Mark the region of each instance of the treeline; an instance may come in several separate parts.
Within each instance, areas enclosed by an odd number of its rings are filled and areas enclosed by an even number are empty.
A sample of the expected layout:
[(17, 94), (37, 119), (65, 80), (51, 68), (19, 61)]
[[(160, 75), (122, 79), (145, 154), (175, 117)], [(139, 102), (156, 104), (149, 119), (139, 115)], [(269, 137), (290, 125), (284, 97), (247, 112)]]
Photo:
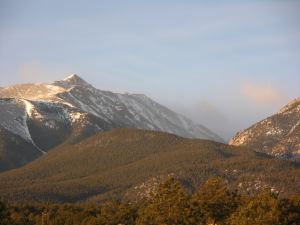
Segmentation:
[(116, 225), (120, 224), (129, 225), (203, 225), (201, 224), (230, 225), (300, 225), (300, 196), (280, 197), (278, 195), (267, 190), (262, 190), (254, 195), (237, 193), (237, 191), (230, 189), (226, 183), (217, 177), (209, 180), (204, 184), (193, 194), (188, 194), (177, 180), (170, 178), (160, 185), (155, 192), (150, 194), (150, 196), (137, 203), (127, 203), (116, 201), (109, 201), (100, 205), (72, 204), (50, 204), (28, 205), (7, 205), (0, 202), (0, 225)]

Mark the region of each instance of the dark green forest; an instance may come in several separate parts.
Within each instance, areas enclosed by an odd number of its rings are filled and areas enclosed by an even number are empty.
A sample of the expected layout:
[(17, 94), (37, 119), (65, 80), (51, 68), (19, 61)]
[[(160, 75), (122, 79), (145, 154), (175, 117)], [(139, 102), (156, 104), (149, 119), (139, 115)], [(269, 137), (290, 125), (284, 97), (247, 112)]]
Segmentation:
[(255, 193), (241, 193), (228, 185), (230, 184), (219, 178), (211, 178), (201, 185), (195, 192), (191, 193), (184, 188), (179, 181), (174, 178), (168, 178), (158, 186), (156, 190), (152, 192), (148, 196), (141, 200), (136, 202), (124, 202), (116, 200), (110, 200), (100, 204), (52, 204), (48, 203), (30, 204), (7, 204), (3, 202), (0, 203), (0, 225), (115, 225), (119, 224), (130, 225), (200, 225), (204, 224), (225, 225), (300, 225), (300, 196), (282, 196), (267, 189), (263, 189)]

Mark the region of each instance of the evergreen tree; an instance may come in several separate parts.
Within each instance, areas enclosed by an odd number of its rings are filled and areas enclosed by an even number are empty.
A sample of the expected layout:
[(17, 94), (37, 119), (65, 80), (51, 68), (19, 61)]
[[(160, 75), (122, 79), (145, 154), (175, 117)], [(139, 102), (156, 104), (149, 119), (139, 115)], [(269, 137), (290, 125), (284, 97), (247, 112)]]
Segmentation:
[(283, 225), (281, 222), (281, 218), (282, 216), (280, 206), (280, 202), (278, 198), (277, 194), (272, 193), (269, 191), (262, 191), (259, 195), (254, 197), (244, 204), (233, 214), (229, 220), (230, 225), (254, 225), (252, 224), (261, 225)]
[(85, 219), (82, 223), (82, 225), (114, 225), (119, 224), (130, 225), (135, 223), (136, 217), (136, 209), (134, 205), (121, 203), (117, 201), (112, 201), (105, 203), (101, 208), (100, 213), (95, 217), (93, 216)]
[(292, 196), (289, 198), (281, 199), (280, 202), (280, 208), (281, 214), (280, 223), (286, 225), (296, 225), (300, 224), (300, 196)]
[(160, 185), (155, 193), (152, 193), (151, 197), (141, 209), (139, 212), (139, 216), (137, 222), (138, 225), (185, 225), (185, 217), (186, 211), (188, 204), (188, 200), (186, 195), (180, 184), (174, 178), (170, 178), (164, 183)]
[(9, 220), (9, 212), (6, 206), (3, 202), (0, 202), (0, 225), (10, 225)]
[(235, 191), (230, 191), (228, 185), (223, 181), (219, 178), (212, 178), (205, 183), (194, 195), (191, 200), (189, 211), (189, 216), (190, 220), (195, 222), (199, 224), (205, 223), (216, 224), (221, 224), (235, 211), (238, 206), (239, 202), (239, 197)]

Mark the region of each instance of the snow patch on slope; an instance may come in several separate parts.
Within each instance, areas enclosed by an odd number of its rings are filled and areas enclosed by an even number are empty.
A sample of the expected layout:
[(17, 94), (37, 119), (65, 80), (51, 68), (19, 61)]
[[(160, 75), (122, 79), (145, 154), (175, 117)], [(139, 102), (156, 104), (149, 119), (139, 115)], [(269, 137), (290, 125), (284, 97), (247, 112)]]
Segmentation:
[(0, 113), (1, 117), (0, 121), (0, 125), (12, 133), (21, 137), (26, 141), (32, 144), (36, 149), (44, 154), (45, 152), (38, 147), (34, 142), (31, 137), (27, 124), (27, 109), (30, 113), (32, 109), (32, 107), (28, 102), (24, 105), (26, 109), (25, 109), (21, 106), (25, 103), (21, 100), (1, 100), (0, 103)]

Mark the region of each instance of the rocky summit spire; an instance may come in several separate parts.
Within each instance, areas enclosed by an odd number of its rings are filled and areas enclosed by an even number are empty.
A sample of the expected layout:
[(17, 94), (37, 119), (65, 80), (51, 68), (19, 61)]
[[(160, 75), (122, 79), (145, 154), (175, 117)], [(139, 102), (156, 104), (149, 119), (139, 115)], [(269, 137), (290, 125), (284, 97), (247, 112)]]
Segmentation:
[(69, 84), (74, 85), (89, 85), (88, 83), (79, 76), (77, 74), (73, 74), (68, 76), (63, 80), (63, 81)]
[(64, 88), (69, 88), (73, 86), (91, 86), (91, 85), (79, 76), (76, 74), (72, 74), (68, 76), (65, 79), (58, 81), (53, 82), (54, 85), (57, 85)]

